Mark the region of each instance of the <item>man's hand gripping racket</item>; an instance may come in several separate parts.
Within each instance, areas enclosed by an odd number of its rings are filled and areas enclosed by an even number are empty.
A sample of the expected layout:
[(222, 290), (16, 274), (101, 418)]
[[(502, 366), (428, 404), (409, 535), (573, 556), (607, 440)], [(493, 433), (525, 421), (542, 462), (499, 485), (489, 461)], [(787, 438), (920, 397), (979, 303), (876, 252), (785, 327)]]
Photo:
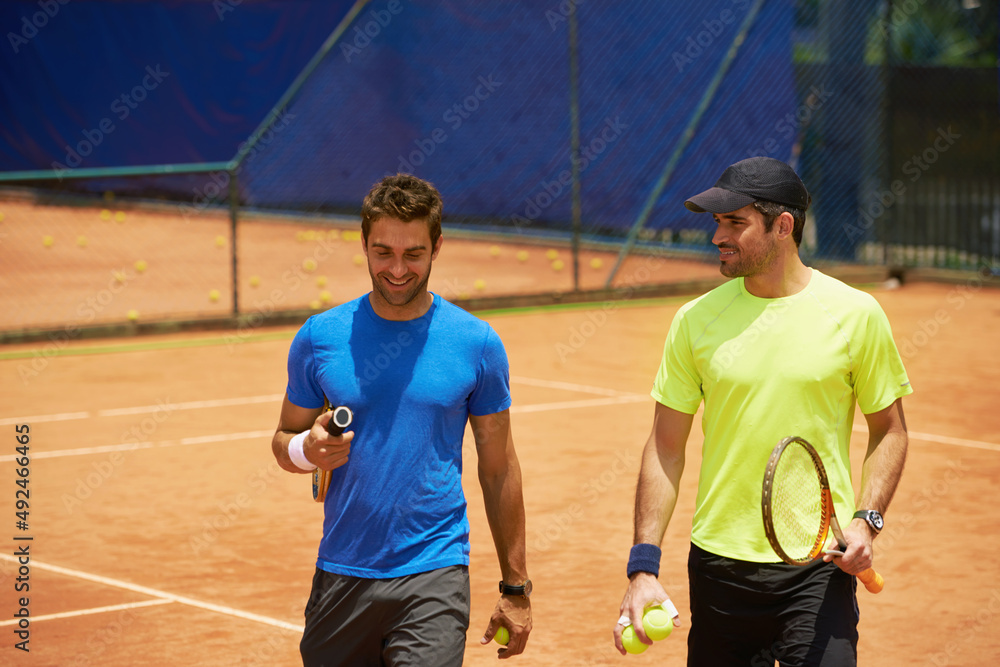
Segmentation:
[[(781, 440), (772, 451), (764, 476), (762, 496), (762, 509), (764, 526), (767, 539), (778, 556), (786, 563), (803, 566), (822, 556), (831, 530), (842, 554), (848, 547), (837, 519), (827, 476), (822, 461), (814, 447), (804, 439), (793, 436)], [(856, 575), (869, 591), (877, 594), (884, 586), (883, 578), (874, 569), (870, 568)]]
[[(333, 436), (340, 436), (353, 420), (353, 412), (347, 406), (338, 406), (333, 408), (326, 430)], [(331, 471), (316, 468), (312, 474), (312, 497), (317, 502), (323, 503), (330, 483)]]

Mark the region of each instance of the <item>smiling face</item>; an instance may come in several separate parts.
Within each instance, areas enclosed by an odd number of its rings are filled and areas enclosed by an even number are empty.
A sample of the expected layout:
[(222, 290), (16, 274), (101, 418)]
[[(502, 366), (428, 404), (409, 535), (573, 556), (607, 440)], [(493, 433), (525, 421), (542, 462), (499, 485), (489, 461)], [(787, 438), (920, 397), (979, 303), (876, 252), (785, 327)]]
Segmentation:
[(427, 221), (419, 219), (407, 222), (391, 217), (382, 217), (372, 222), (368, 235), (362, 242), (372, 280), (373, 290), (370, 296), (372, 307), (379, 316), (391, 320), (409, 320), (422, 316), (430, 306), (433, 298), (427, 290), (432, 262), (436, 257), (442, 244), (442, 236), (432, 245)]
[(765, 273), (771, 269), (778, 255), (778, 244), (775, 235), (776, 226), (770, 231), (765, 229), (763, 214), (756, 210), (752, 204), (733, 212), (713, 215), (718, 227), (711, 242), (719, 248), (720, 256), (720, 272), (727, 277), (754, 277)]

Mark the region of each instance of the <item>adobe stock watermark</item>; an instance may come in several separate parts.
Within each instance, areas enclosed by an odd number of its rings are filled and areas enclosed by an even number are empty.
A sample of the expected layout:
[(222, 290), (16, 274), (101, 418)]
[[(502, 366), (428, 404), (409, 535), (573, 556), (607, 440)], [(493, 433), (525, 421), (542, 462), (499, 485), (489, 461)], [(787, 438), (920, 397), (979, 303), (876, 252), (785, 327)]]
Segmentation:
[(65, 663), (67, 667), (88, 667), (105, 663), (101, 658), (110, 648), (119, 642), (135, 622), (137, 617), (137, 611), (133, 609), (125, 609), (118, 612), (113, 619), (105, 623), (94, 631), (90, 632), (86, 641), (82, 646), (78, 646), (73, 657), (69, 662)]
[(353, 38), (348, 41), (341, 41), (340, 45), (342, 53), (346, 62), (350, 63), (352, 58), (360, 53), (372, 43), (392, 21), (394, 17), (400, 14), (403, 10), (403, 6), (400, 0), (390, 0), (383, 9), (371, 9), (366, 16), (369, 20), (362, 24), (355, 25), (353, 29)]
[[(441, 115), (442, 121), (447, 124), (453, 132), (459, 130), (464, 123), (481, 107), (481, 103), (489, 99), (493, 94), (503, 83), (495, 80), (491, 74), (486, 77), (481, 76), (477, 77), (477, 84), (471, 93), (463, 99), (447, 108)], [(407, 156), (399, 155), (398, 172), (413, 173), (415, 168), (423, 165), (430, 156), (434, 154), (438, 146), (448, 141), (449, 136), (443, 127), (437, 127), (425, 137), (414, 139), (415, 150), (411, 151)]]
[(774, 135), (770, 136), (761, 143), (759, 148), (749, 150), (745, 153), (745, 158), (773, 156), (783, 148), (779, 140), (790, 141), (795, 137), (798, 128), (809, 124), (816, 112), (833, 96), (833, 92), (826, 89), (824, 83), (819, 86), (812, 86), (804, 102), (798, 105), (795, 110), (780, 118), (773, 126)]
[(250, 491), (242, 491), (229, 500), (217, 504), (218, 511), (202, 522), (202, 530), (198, 533), (191, 536), (187, 545), (194, 555), (197, 556), (212, 548), (224, 532), (236, 524), (245, 511), (250, 508), (261, 495), (266, 492), (270, 484), (281, 475), (281, 469), (272, 461), (247, 477), (247, 485)]
[[(123, 269), (113, 271), (106, 287), (89, 296), (78, 304), (76, 312), (84, 324), (92, 323), (102, 312), (114, 302), (118, 295), (126, 289), (129, 283), (136, 275), (129, 270)], [(31, 361), (18, 364), (18, 375), (24, 384), (35, 378), (49, 366), (50, 359), (67, 346), (69, 341), (79, 336), (81, 328), (77, 325), (66, 325), (63, 331), (49, 335), (50, 342), (39, 350), (34, 350)]]
[(883, 39), (888, 39), (891, 33), (891, 28), (899, 28), (906, 24), (909, 19), (926, 3), (926, 0), (903, 0), (892, 3), (892, 11), (888, 18), (881, 18), (877, 21), (876, 25)]
[(589, 479), (581, 486), (578, 494), (582, 501), (571, 503), (566, 509), (550, 519), (545, 527), (537, 531), (528, 544), (529, 551), (533, 553), (544, 553), (551, 549), (573, 525), (585, 516), (587, 508), (594, 505), (612, 488), (617, 485), (623, 474), (635, 469), (638, 463), (635, 452), (630, 449), (622, 449), (615, 457), (609, 466), (600, 474)]
[(60, 498), (67, 513), (71, 514), (87, 500), (109, 479), (125, 461), (125, 452), (137, 449), (169, 418), (174, 409), (168, 398), (157, 400), (157, 405), (151, 408), (151, 415), (132, 425), (120, 438), (122, 444), (131, 445), (122, 450), (109, 453), (107, 457), (91, 464), (90, 469), (78, 476), (72, 494), (64, 492)]
[[(67, 171), (80, 166), (86, 157), (90, 156), (98, 146), (102, 144), (106, 137), (115, 131), (116, 126), (111, 117), (104, 117), (91, 129), (83, 129), (82, 134), (83, 138), (73, 146), (65, 145), (65, 164), (53, 160), (51, 166), (61, 180)], [(137, 85), (113, 99), (109, 106), (111, 113), (120, 121), (126, 120), (139, 105), (149, 97), (149, 93), (155, 90), (171, 73), (162, 70), (158, 63), (155, 67), (150, 65), (145, 68), (145, 74)]]
[[(874, 195), (873, 199), (868, 206), (860, 211), (857, 222), (853, 224), (844, 223), (843, 227), (844, 233), (851, 242), (864, 238), (866, 233), (884, 213), (898, 202), (907, 192), (907, 184), (901, 179), (895, 179), (888, 189)], [(914, 155), (901, 166), (902, 173), (909, 176), (909, 183), (915, 183), (935, 164), (942, 154), (948, 151), (963, 135), (953, 131), (949, 125), (947, 128), (937, 127), (937, 135), (933, 142), (918, 155)]]
[(984, 632), (995, 633), (997, 616), (1000, 611), (1000, 590), (994, 588), (989, 590), (989, 596), (987, 600), (974, 615), (966, 618), (960, 624), (958, 632), (938, 644), (941, 650), (930, 655), (929, 662), (936, 667), (945, 667), (952, 664), (952, 660), (962, 653), (968, 645), (978, 636)]
[(678, 73), (681, 73), (715, 43), (716, 40), (726, 32), (727, 27), (735, 23), (739, 15), (749, 7), (751, 0), (732, 0), (732, 7), (721, 10), (716, 18), (702, 21), (701, 25), (703, 29), (693, 35), (688, 36), (682, 51), (674, 51), (671, 56)]
[[(562, 170), (553, 181), (541, 180), (538, 185), (539, 191), (525, 198), (521, 212), (510, 215), (511, 224), (519, 231), (523, 227), (530, 225), (568, 189), (572, 182), (573, 174), (570, 169)], [(580, 147), (579, 155), (573, 158), (578, 171), (581, 175), (620, 138), (629, 125), (621, 122), (619, 115), (612, 118), (606, 116), (604, 124), (589, 141)]]
[(579, 5), (583, 3), (583, 0), (562, 0), (554, 10), (550, 9), (545, 12), (545, 17), (549, 24), (551, 31), (555, 31), (560, 24), (567, 22), (570, 15)]
[[(183, 204), (179, 206), (180, 213), (186, 222), (190, 222), (190, 217), (199, 215), (205, 210), (224, 193), (228, 193), (231, 177), (229, 172), (225, 170), (211, 172), (203, 184), (192, 189), (194, 195), (191, 204)], [(267, 129), (253, 146), (235, 170), (237, 176), (269, 145), (276, 139), (277, 135), (281, 133), (296, 116), (285, 109), (269, 114)], [(246, 147), (248, 142), (244, 141), (237, 146), (237, 153), (241, 153)]]
[(49, 21), (57, 16), (61, 7), (67, 4), (71, 0), (39, 0), (37, 4), (41, 11), (22, 16), (20, 29), (18, 33), (8, 31), (7, 38), (14, 53), (18, 54), (21, 48), (38, 35), (40, 30), (48, 25)]

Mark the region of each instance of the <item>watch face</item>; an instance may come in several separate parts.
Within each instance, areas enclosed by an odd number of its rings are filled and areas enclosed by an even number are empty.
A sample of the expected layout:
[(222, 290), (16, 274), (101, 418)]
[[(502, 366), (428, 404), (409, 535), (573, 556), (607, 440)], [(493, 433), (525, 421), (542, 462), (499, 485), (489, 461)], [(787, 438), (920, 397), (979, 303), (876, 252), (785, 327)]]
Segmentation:
[(870, 517), (875, 527), (879, 530), (883, 529), (884, 522), (883, 518), (881, 514), (874, 511), (870, 513)]
[(532, 590), (532, 583), (530, 579), (527, 579), (524, 585), (525, 591), (524, 595), (528, 598), (531, 594)]

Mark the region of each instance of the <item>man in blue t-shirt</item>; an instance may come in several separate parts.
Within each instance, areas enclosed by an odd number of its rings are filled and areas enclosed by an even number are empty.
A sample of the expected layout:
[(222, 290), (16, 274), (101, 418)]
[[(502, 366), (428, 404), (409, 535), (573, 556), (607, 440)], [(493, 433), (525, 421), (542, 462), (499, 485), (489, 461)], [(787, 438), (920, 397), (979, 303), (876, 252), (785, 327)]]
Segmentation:
[[(441, 198), (432, 184), (402, 173), (377, 182), (362, 206), (362, 242), (373, 284), (371, 293), (310, 318), (297, 333), (289, 352), (287, 389), (272, 447), (279, 466), (292, 473), (309, 473), (318, 468), (330, 472), (321, 543), (300, 647), (304, 665), (462, 665), (469, 619), (469, 526), (461, 483), (463, 438), (467, 421), (472, 426), (486, 511), (501, 568), (500, 596), (481, 642), (489, 643), (502, 625), (510, 634), (500, 658), (522, 653), (531, 629), (521, 477), (511, 433), (508, 359), (501, 341), (491, 326), (426, 290), (432, 264), (441, 249)], [(332, 413), (323, 411), (326, 403), (348, 406), (355, 416), (348, 432), (333, 437), (326, 428)]]

